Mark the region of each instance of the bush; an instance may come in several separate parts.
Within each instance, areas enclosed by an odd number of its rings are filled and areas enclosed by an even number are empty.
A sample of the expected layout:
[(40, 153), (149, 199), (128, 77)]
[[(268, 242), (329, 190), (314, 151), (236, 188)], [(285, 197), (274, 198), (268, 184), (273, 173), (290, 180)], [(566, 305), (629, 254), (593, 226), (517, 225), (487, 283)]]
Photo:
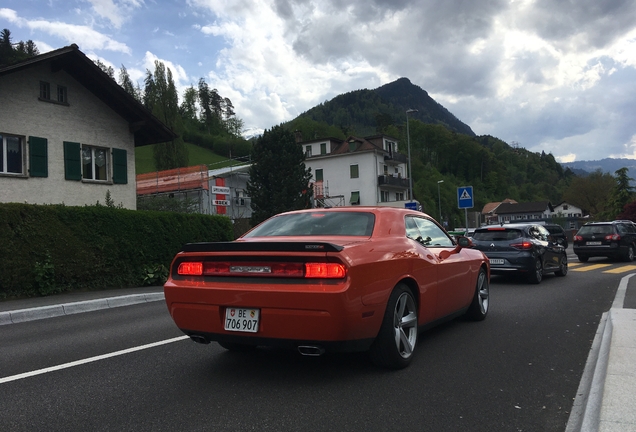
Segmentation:
[(168, 268), (173, 258), (185, 243), (207, 241), (229, 241), (234, 238), (231, 221), (226, 216), (150, 211), (136, 211), (105, 206), (72, 207), (61, 205), (35, 205), (10, 203), (0, 205), (0, 298), (41, 295), (64, 291), (141, 286), (145, 283), (161, 283), (165, 273), (161, 271), (162, 266)]

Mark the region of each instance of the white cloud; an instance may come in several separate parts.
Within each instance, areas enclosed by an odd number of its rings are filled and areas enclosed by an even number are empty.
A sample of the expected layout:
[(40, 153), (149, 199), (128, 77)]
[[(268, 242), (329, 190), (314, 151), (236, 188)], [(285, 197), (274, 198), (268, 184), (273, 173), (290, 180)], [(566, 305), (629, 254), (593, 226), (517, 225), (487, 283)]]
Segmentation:
[(108, 0), (87, 0), (92, 6), (94, 11), (99, 17), (107, 19), (115, 28), (119, 29), (124, 23), (130, 19), (130, 15), (133, 10), (139, 8), (143, 5), (143, 1), (139, 0), (124, 0), (120, 1)]
[[(22, 0), (4, 0), (11, 6), (0, 10), (0, 20), (28, 31), (28, 39), (36, 39), (40, 50), (74, 42), (83, 50), (118, 65), (125, 63), (133, 80), (143, 80), (145, 67), (154, 71), (154, 59), (160, 59), (171, 69), (180, 91), (204, 76), (209, 85), (231, 100), (247, 128), (261, 130), (283, 122), (338, 94), (366, 88), (373, 89), (401, 77), (408, 77), (479, 134), (492, 135), (535, 151), (552, 152), (559, 160), (604, 158), (611, 154), (636, 156), (634, 143), (636, 98), (636, 2), (585, 0), (560, 3), (549, 0), (488, 0), (429, 2), (410, 0), (258, 0), (243, 2), (231, 0), (187, 0), (183, 3), (131, 0), (83, 0), (63, 10), (60, 2), (48, 3), (35, 15), (29, 15)], [(118, 29), (111, 36), (102, 29)], [(77, 14), (67, 12), (77, 7)]]

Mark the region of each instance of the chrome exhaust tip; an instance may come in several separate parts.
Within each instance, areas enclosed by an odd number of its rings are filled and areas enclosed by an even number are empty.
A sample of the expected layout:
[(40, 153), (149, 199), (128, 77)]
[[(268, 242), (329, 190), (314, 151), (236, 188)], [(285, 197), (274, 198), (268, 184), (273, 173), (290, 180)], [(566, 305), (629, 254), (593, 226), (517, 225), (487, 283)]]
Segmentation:
[(301, 355), (306, 356), (320, 356), (325, 353), (325, 349), (324, 348), (319, 346), (301, 345), (302, 346), (298, 346), (298, 350)]

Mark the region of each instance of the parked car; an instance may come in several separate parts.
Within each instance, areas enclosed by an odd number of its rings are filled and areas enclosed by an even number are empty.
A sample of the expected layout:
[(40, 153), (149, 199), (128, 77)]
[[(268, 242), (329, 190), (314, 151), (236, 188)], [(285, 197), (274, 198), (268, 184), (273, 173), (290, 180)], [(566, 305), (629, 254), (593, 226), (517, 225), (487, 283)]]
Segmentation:
[(568, 240), (565, 231), (561, 225), (555, 224), (546, 224), (542, 226), (544, 226), (549, 232), (551, 236), (555, 239), (557, 243), (561, 244), (564, 248), (568, 249)]
[(419, 330), (464, 314), (475, 320), (484, 320), (489, 310), (489, 263), (483, 253), (471, 248), (471, 240), (462, 236), (456, 243), (434, 219), (418, 211), (387, 207), (356, 207), (293, 211), (272, 217), (233, 242), (186, 244), (173, 260), (164, 290), (168, 309), (177, 326), (195, 342), (206, 343), (216, 341), (227, 350), (250, 350), (260, 346), (274, 346), (298, 350), (302, 355), (316, 356), (328, 351), (369, 351), (372, 360), (378, 365), (396, 369), (406, 367), (412, 359)]
[(476, 229), (472, 239), (475, 248), (483, 252), (489, 259), (491, 267), (491, 274), (521, 274), (526, 276), (529, 282), (537, 284), (541, 282), (544, 274), (552, 272), (559, 276), (565, 276), (568, 272), (567, 254), (564, 247), (557, 243), (547, 230), (542, 225), (530, 223), (518, 223), (516, 224), (493, 225)]
[(590, 257), (607, 257), (618, 260), (633, 261), (636, 248), (636, 226), (630, 221), (614, 221), (610, 222), (602, 222), (588, 223), (581, 227), (574, 237), (573, 246), (573, 250), (580, 262), (587, 262)]

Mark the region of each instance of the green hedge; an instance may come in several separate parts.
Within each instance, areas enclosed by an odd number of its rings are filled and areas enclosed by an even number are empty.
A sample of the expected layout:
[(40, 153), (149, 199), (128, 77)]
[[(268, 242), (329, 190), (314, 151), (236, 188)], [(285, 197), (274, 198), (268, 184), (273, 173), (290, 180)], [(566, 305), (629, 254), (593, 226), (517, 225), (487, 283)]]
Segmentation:
[(233, 239), (232, 222), (225, 216), (146, 211), (136, 211), (103, 206), (72, 207), (60, 205), (0, 204), (0, 299), (49, 294), (57, 292), (140, 286), (146, 284), (160, 284), (173, 258), (185, 243), (204, 241), (229, 241)]

